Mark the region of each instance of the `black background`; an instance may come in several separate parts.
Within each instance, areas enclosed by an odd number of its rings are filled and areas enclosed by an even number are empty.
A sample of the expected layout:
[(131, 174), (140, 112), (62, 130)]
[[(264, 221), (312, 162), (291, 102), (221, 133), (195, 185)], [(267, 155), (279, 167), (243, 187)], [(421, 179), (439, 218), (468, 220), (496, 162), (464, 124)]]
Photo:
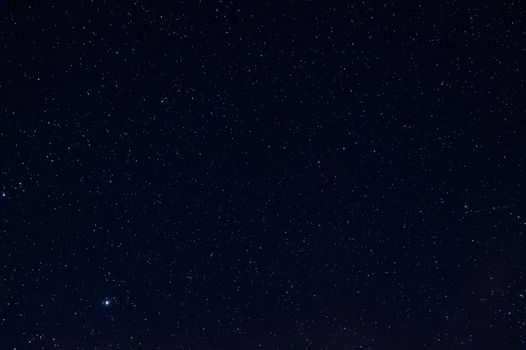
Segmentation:
[(526, 343), (525, 132), (526, 6), (520, 2), (438, 1), (434, 2), (228, 1), (149, 2), (100, 0), (59, 2), (2, 2), (0, 6), (0, 349), (520, 349)]

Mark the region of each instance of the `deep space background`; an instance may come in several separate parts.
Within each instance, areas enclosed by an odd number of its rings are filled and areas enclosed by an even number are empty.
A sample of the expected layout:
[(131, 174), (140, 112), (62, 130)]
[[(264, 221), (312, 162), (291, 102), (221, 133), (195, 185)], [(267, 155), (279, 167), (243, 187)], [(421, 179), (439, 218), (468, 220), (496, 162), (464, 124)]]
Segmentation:
[(526, 4), (522, 1), (387, 1), (95, 1), (1, 1), (0, 15), (0, 349), (161, 349), (485, 349), (526, 349), (526, 212), (525, 208), (526, 114)]

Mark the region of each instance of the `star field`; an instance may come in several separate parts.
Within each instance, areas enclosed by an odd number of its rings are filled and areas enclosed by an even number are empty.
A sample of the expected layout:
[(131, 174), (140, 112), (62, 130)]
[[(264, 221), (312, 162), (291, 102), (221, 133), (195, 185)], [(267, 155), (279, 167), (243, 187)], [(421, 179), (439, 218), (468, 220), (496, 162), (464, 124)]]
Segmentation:
[(526, 125), (526, 5), (518, 1), (475, 3), (453, 1), (422, 3), (331, 1), (191, 1), (165, 2), (93, 0), (44, 3), (13, 1), (0, 3), (0, 350), (49, 349), (354, 349), (358, 350), (403, 349), (520, 349), (526, 347), (526, 213), (525, 209)]

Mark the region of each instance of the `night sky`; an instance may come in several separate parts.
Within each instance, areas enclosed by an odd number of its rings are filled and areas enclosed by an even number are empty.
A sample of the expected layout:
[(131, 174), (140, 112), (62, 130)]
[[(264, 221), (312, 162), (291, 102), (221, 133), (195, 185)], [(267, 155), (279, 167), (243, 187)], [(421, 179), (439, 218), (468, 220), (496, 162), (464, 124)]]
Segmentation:
[(523, 1), (437, 1), (420, 3), (353, 1), (193, 1), (183, 2), (94, 0), (58, 2), (2, 1), (0, 5), (0, 350), (51, 349), (352, 349), (517, 350), (526, 348), (526, 6)]

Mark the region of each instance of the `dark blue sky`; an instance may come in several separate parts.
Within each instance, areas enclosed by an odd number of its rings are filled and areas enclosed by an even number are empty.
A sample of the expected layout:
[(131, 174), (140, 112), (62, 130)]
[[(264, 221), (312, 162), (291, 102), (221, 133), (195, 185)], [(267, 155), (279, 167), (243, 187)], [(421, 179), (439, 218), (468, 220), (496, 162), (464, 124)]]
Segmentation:
[(525, 4), (509, 1), (478, 4), (460, 1), (430, 3), (299, 1), (146, 2), (110, 0), (54, 3), (2, 2), (0, 10), (0, 349), (145, 349), (520, 349), (526, 342), (525, 79), (526, 45)]

